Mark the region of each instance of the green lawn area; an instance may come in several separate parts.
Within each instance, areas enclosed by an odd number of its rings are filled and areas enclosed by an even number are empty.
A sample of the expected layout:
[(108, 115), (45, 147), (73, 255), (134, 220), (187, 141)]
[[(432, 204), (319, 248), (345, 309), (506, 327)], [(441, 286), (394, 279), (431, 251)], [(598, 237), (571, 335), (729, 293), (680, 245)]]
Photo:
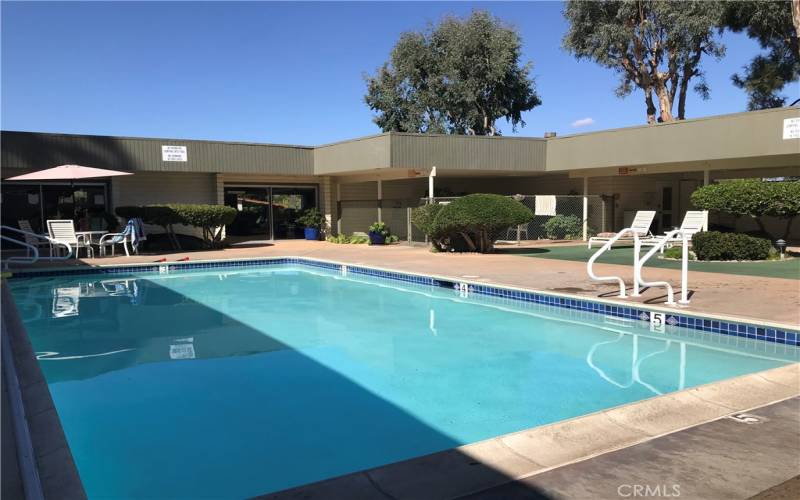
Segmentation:
[[(689, 271), (696, 271), (790, 279), (800, 279), (800, 258), (795, 258), (782, 261), (742, 262), (701, 262), (689, 261)], [(501, 247), (497, 249), (498, 253), (513, 254), (528, 257), (585, 262), (600, 248), (587, 249), (585, 245), (575, 246), (557, 246), (537, 248), (515, 248)], [(632, 265), (632, 247), (616, 247), (599, 258), (598, 263)], [(680, 269), (680, 262), (653, 257), (644, 267)]]

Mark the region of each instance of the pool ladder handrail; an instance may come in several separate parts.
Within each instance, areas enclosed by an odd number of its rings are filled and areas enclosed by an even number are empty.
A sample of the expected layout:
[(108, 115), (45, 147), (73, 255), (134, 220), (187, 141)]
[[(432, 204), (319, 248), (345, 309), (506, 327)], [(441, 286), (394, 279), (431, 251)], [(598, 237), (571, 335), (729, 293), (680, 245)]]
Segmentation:
[[(4, 260), (3, 267), (7, 270), (10, 263), (13, 262), (32, 264), (40, 260), (48, 260), (52, 261), (59, 260), (68, 260), (72, 255), (72, 247), (67, 243), (39, 234), (26, 231), (6, 225), (0, 225), (0, 231), (11, 231), (29, 237), (37, 238), (48, 242), (51, 248), (51, 255), (48, 257), (43, 257), (39, 255), (39, 250), (37, 246), (26, 241), (6, 235), (0, 234), (0, 239), (25, 247), (28, 251), (27, 256), (12, 256)], [(67, 253), (63, 256), (52, 256), (52, 249), (54, 245), (60, 245), (66, 247)]]
[(610, 249), (614, 243), (624, 236), (629, 233), (633, 235), (634, 243), (634, 283), (631, 295), (635, 297), (639, 296), (639, 277), (637, 274), (641, 268), (637, 263), (641, 244), (638, 230), (629, 227), (621, 230), (613, 237), (607, 241), (601, 248), (592, 255), (587, 263), (587, 272), (590, 278), (596, 281), (617, 281), (620, 287), (619, 298), (627, 298), (626, 291), (626, 286), (622, 277), (618, 276), (598, 276), (594, 273), (593, 268), (594, 263), (602, 254)]
[(647, 282), (642, 277), (642, 268), (649, 259), (658, 252), (663, 250), (664, 246), (671, 242), (679, 235), (682, 247), (681, 270), (681, 297), (678, 303), (684, 305), (689, 304), (688, 293), (688, 244), (690, 233), (681, 229), (674, 229), (661, 236), (654, 239), (656, 242), (648, 252), (643, 257), (639, 257), (639, 252), (638, 247), (635, 252), (634, 265), (634, 278), (637, 286), (646, 287), (664, 286), (667, 290), (668, 298), (665, 304), (673, 306), (676, 305), (674, 298), (674, 291), (673, 287), (669, 282), (661, 281)]

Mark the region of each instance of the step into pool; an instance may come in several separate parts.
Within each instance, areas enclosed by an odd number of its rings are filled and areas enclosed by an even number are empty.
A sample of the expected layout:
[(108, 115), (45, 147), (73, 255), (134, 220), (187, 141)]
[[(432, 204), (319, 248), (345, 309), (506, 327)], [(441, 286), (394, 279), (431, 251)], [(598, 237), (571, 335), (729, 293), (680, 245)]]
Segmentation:
[(719, 380), (780, 366), (797, 360), (797, 347), (701, 332), (675, 326), (655, 330), (646, 322), (468, 293), (451, 287), (399, 282), (289, 264), (262, 267), (133, 274), (58, 276), (12, 279), (10, 287), (44, 373), (85, 488), (90, 498), (241, 498), (279, 490), (422, 455)]

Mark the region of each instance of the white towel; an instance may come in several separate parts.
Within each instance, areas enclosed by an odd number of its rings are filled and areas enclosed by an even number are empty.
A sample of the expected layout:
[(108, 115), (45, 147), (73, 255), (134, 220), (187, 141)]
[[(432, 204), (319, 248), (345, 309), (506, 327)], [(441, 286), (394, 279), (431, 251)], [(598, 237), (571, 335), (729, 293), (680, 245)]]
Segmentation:
[(535, 198), (535, 215), (540, 216), (556, 216), (556, 196), (552, 195), (547, 195), (543, 196), (537, 195)]

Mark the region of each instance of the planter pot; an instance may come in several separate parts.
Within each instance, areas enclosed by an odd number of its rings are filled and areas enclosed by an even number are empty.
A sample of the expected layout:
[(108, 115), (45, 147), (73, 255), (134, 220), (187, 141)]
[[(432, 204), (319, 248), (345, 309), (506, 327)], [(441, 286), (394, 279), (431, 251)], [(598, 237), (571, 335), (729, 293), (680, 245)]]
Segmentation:
[(305, 228), (304, 231), (304, 236), (306, 240), (318, 240), (319, 238), (319, 229), (315, 228)]
[(380, 233), (370, 232), (369, 231), (368, 236), (370, 240), (370, 244), (375, 245), (383, 245), (385, 242), (385, 236)]

